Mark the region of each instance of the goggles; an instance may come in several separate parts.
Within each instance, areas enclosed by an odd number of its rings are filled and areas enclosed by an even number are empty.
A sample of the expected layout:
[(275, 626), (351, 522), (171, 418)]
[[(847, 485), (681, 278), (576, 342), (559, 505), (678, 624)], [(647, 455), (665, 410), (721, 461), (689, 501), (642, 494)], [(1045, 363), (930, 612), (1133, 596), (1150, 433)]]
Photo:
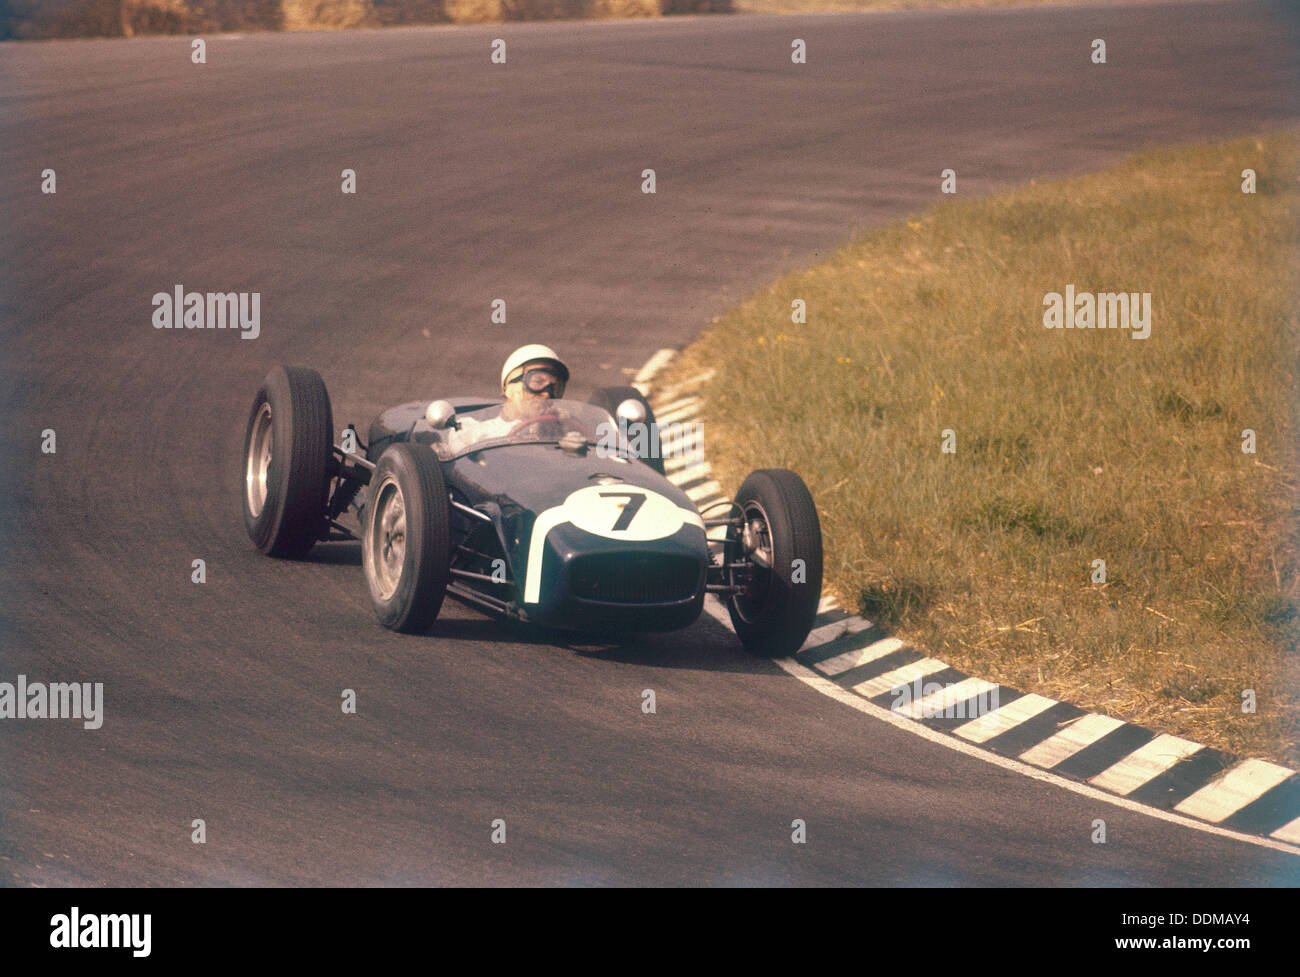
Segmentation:
[(526, 371), (520, 376), (510, 381), (511, 383), (522, 382), (525, 390), (533, 394), (549, 393), (551, 398), (558, 399), (563, 391), (563, 382), (555, 371), (545, 368), (534, 368)]

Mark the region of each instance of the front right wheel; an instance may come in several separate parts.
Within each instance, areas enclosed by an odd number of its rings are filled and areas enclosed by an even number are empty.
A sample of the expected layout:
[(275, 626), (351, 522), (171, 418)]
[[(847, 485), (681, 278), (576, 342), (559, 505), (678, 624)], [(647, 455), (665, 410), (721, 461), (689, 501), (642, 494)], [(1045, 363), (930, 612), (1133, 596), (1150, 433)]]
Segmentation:
[(822, 541), (818, 514), (809, 490), (798, 474), (785, 469), (762, 469), (749, 474), (733, 500), (741, 518), (742, 528), (729, 543), (728, 550), (747, 565), (745, 588), (730, 598), (728, 608), (734, 629), (746, 649), (765, 656), (780, 657), (794, 654), (802, 645), (812, 627), (820, 601), (823, 566)]

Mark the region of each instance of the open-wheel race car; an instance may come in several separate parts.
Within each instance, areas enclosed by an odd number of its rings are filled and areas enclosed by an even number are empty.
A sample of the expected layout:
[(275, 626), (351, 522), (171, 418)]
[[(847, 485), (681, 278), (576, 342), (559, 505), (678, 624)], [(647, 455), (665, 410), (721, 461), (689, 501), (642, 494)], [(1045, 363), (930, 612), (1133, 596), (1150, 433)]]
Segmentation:
[[(350, 424), (335, 445), (330, 397), (318, 372), (301, 367), (275, 367), (256, 394), (249, 417), (243, 456), (243, 508), (248, 534), (261, 553), (298, 558), (323, 541), (359, 539), (367, 591), (378, 621), (397, 632), (424, 632), (434, 623), (447, 593), (487, 611), (547, 627), (601, 633), (674, 630), (694, 623), (709, 592), (726, 602), (736, 632), (747, 649), (766, 655), (790, 655), (803, 644), (818, 610), (822, 578), (822, 545), (817, 507), (800, 476), (782, 468), (750, 473), (733, 500), (698, 510), (687, 494), (665, 477), (653, 411), (635, 387), (604, 388), (587, 403), (561, 399), (519, 405), (490, 397), (411, 402), (388, 409), (372, 422), (365, 443)], [(629, 437), (638, 427), (653, 437)]]

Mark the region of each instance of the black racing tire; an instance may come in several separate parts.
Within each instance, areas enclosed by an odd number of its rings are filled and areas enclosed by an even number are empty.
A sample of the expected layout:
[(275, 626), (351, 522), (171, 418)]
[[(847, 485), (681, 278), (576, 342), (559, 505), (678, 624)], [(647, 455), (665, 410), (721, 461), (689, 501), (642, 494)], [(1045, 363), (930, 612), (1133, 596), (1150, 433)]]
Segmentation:
[[(591, 396), (589, 403), (607, 410), (618, 421), (616, 412), (618, 405), (629, 399), (638, 401), (645, 410), (649, 444), (659, 445), (658, 429), (653, 410), (644, 395), (633, 386), (599, 388)], [(664, 474), (664, 464), (661, 450), (639, 457), (660, 474)]]
[(369, 596), (377, 619), (388, 629), (405, 633), (424, 633), (438, 616), (450, 578), (451, 537), (449, 496), (438, 460), (429, 446), (402, 442), (385, 449), (372, 475), (362, 531), (363, 571)]
[[(728, 604), (732, 624), (744, 647), (753, 653), (776, 658), (795, 654), (802, 645), (812, 627), (820, 601), (823, 569), (822, 541), (819, 518), (812, 496), (800, 476), (786, 469), (763, 469), (750, 473), (733, 500), (751, 526), (756, 521), (766, 528), (771, 569), (756, 568), (750, 591), (730, 598)], [(746, 552), (739, 539), (727, 548), (742, 558)], [(798, 560), (803, 561), (801, 573), (795, 567)]]
[(332, 411), (326, 386), (318, 373), (308, 368), (278, 366), (270, 371), (255, 397), (246, 430), (243, 457), (243, 509), (246, 528), (251, 541), (264, 554), (279, 557), (301, 557), (311, 550), (325, 529), (329, 486), (336, 467), (332, 451)]

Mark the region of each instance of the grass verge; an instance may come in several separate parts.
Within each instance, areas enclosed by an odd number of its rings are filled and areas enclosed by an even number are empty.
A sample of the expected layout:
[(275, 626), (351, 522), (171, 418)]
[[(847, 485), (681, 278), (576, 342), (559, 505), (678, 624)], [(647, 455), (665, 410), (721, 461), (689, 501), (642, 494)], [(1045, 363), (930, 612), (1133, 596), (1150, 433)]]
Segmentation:
[[(1231, 751), (1300, 766), (1300, 580), (1297, 479), (1300, 240), (1300, 133), (1288, 132), (1216, 145), (1149, 152), (1111, 170), (973, 201), (953, 199), (912, 220), (881, 228), (840, 249), (829, 261), (789, 275), (725, 315), (658, 380), (666, 387), (712, 367), (704, 388), (708, 456), (728, 491), (753, 467), (788, 466), (805, 476), (822, 512), (829, 591), (962, 670)], [(1056, 330), (1043, 327), (1044, 296), (1072, 283), (1079, 292), (1151, 292), (1152, 324), (1147, 340), (1124, 330)], [(1257, 193), (1241, 192), (1246, 167), (1257, 173)], [(807, 324), (792, 322), (794, 300), (806, 301)], [(1243, 453), (1243, 430), (1255, 431), (1256, 454)], [(940, 451), (945, 429), (955, 434), (955, 454)], [(1105, 582), (1094, 582), (1096, 560), (1105, 560)], [(1255, 713), (1242, 711), (1246, 689), (1255, 697)]]

